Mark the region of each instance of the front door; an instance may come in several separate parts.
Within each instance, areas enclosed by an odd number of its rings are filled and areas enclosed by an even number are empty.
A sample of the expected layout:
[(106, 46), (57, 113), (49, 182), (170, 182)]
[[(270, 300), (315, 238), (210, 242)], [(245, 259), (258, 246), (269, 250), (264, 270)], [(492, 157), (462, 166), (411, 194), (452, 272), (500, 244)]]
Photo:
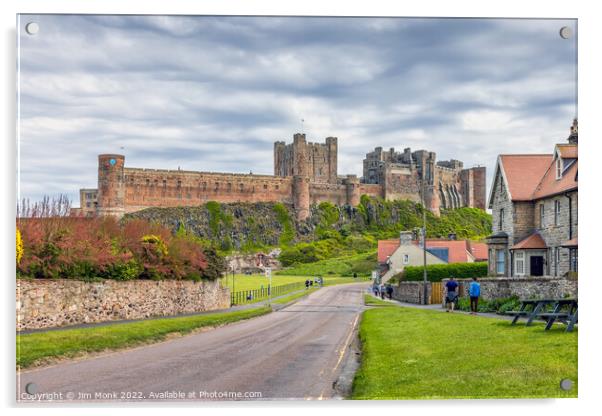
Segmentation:
[(531, 256), (530, 259), (530, 275), (533, 276), (543, 276), (543, 256)]

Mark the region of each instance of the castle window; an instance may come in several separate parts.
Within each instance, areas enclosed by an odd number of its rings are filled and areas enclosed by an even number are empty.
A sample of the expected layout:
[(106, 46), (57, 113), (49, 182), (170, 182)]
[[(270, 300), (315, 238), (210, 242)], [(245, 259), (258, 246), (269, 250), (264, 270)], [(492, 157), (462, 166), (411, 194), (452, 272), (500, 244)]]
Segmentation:
[(180, 188), (181, 186), (181, 180), (178, 180), (177, 183), (177, 187)]
[(207, 183), (205, 182), (203, 182), (202, 186), (203, 190), (206, 190), (207, 188)]
[(268, 185), (266, 184), (264, 184), (263, 187), (264, 190), (267, 190), (268, 189)]
[(215, 184), (215, 190), (217, 191), (219, 188), (219, 184), (217, 181)]
[(559, 156), (556, 160), (556, 179), (558, 180), (562, 178), (562, 160)]
[(540, 228), (542, 228), (544, 227), (544, 223), (545, 217), (544, 218), (545, 207), (544, 203), (541, 203), (539, 206), (539, 212)]
[(278, 190), (279, 189), (279, 185), (275, 185), (275, 189)]
[(231, 191), (232, 187), (232, 183), (228, 183), (227, 186), (227, 190), (230, 191)]
[(242, 183), (239, 184), (240, 191), (243, 191), (244, 189), (244, 184)]
[(146, 186), (149, 186), (150, 184), (150, 179), (146, 179)]
[(559, 225), (560, 205), (560, 201), (559, 200), (555, 200), (554, 203), (554, 225), (557, 226)]
[(163, 186), (164, 188), (167, 187), (167, 180), (165, 179), (163, 179)]

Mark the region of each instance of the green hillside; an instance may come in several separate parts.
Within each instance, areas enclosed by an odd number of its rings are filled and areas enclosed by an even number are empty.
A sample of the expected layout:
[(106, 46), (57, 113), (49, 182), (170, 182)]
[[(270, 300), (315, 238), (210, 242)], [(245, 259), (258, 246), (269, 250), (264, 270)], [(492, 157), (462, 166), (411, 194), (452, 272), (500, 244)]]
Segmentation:
[[(422, 205), (406, 200), (389, 201), (363, 196), (358, 207), (336, 206), (327, 202), (312, 206), (310, 217), (305, 221), (296, 221), (292, 206), (279, 203), (238, 203), (224, 204), (212, 202), (197, 207), (153, 208), (126, 215), (123, 221), (135, 218), (143, 218), (160, 223), (172, 229), (174, 233), (190, 233), (225, 254), (235, 251), (246, 252), (264, 251), (277, 247), (282, 249), (280, 259), (284, 266), (312, 263), (340, 258), (342, 263), (327, 266), (334, 269), (344, 268), (347, 273), (354, 269), (364, 275), (368, 259), (373, 260), (378, 239), (396, 238), (400, 231), (411, 230), (422, 226)], [(438, 218), (427, 210), (427, 237), (446, 237), (450, 233), (456, 233), (458, 239), (480, 240), (491, 232), (491, 216), (482, 210), (474, 208), (461, 208), (454, 210), (444, 210)], [(360, 263), (350, 265), (350, 258)]]

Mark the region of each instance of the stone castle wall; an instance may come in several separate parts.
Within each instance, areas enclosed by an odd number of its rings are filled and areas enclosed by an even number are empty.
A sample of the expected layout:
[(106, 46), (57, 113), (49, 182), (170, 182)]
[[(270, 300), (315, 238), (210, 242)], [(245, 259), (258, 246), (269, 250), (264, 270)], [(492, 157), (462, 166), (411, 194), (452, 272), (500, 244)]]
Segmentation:
[(276, 177), (267, 175), (231, 174), (147, 169), (124, 168), (125, 192), (125, 212), (133, 212), (149, 207), (197, 206), (209, 201), (230, 202), (280, 202), (292, 204), (292, 177)]
[(21, 279), (17, 281), (17, 331), (118, 320), (137, 319), (159, 316), (166, 316), (230, 308), (230, 289), (220, 287), (220, 283), (216, 281), (203, 281), (199, 282), (170, 280), (158, 281), (143, 280), (125, 281), (109, 280), (91, 283), (77, 280), (51, 279), (36, 279), (32, 280)]

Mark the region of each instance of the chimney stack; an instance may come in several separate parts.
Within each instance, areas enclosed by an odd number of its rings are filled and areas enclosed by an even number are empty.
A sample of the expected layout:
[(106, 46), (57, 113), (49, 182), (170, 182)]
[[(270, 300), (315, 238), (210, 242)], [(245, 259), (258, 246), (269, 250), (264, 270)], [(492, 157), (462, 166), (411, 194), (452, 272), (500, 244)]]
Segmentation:
[(575, 118), (572, 125), (570, 129), (570, 134), (568, 138), (568, 142), (571, 144), (578, 144), (578, 122), (577, 118)]

